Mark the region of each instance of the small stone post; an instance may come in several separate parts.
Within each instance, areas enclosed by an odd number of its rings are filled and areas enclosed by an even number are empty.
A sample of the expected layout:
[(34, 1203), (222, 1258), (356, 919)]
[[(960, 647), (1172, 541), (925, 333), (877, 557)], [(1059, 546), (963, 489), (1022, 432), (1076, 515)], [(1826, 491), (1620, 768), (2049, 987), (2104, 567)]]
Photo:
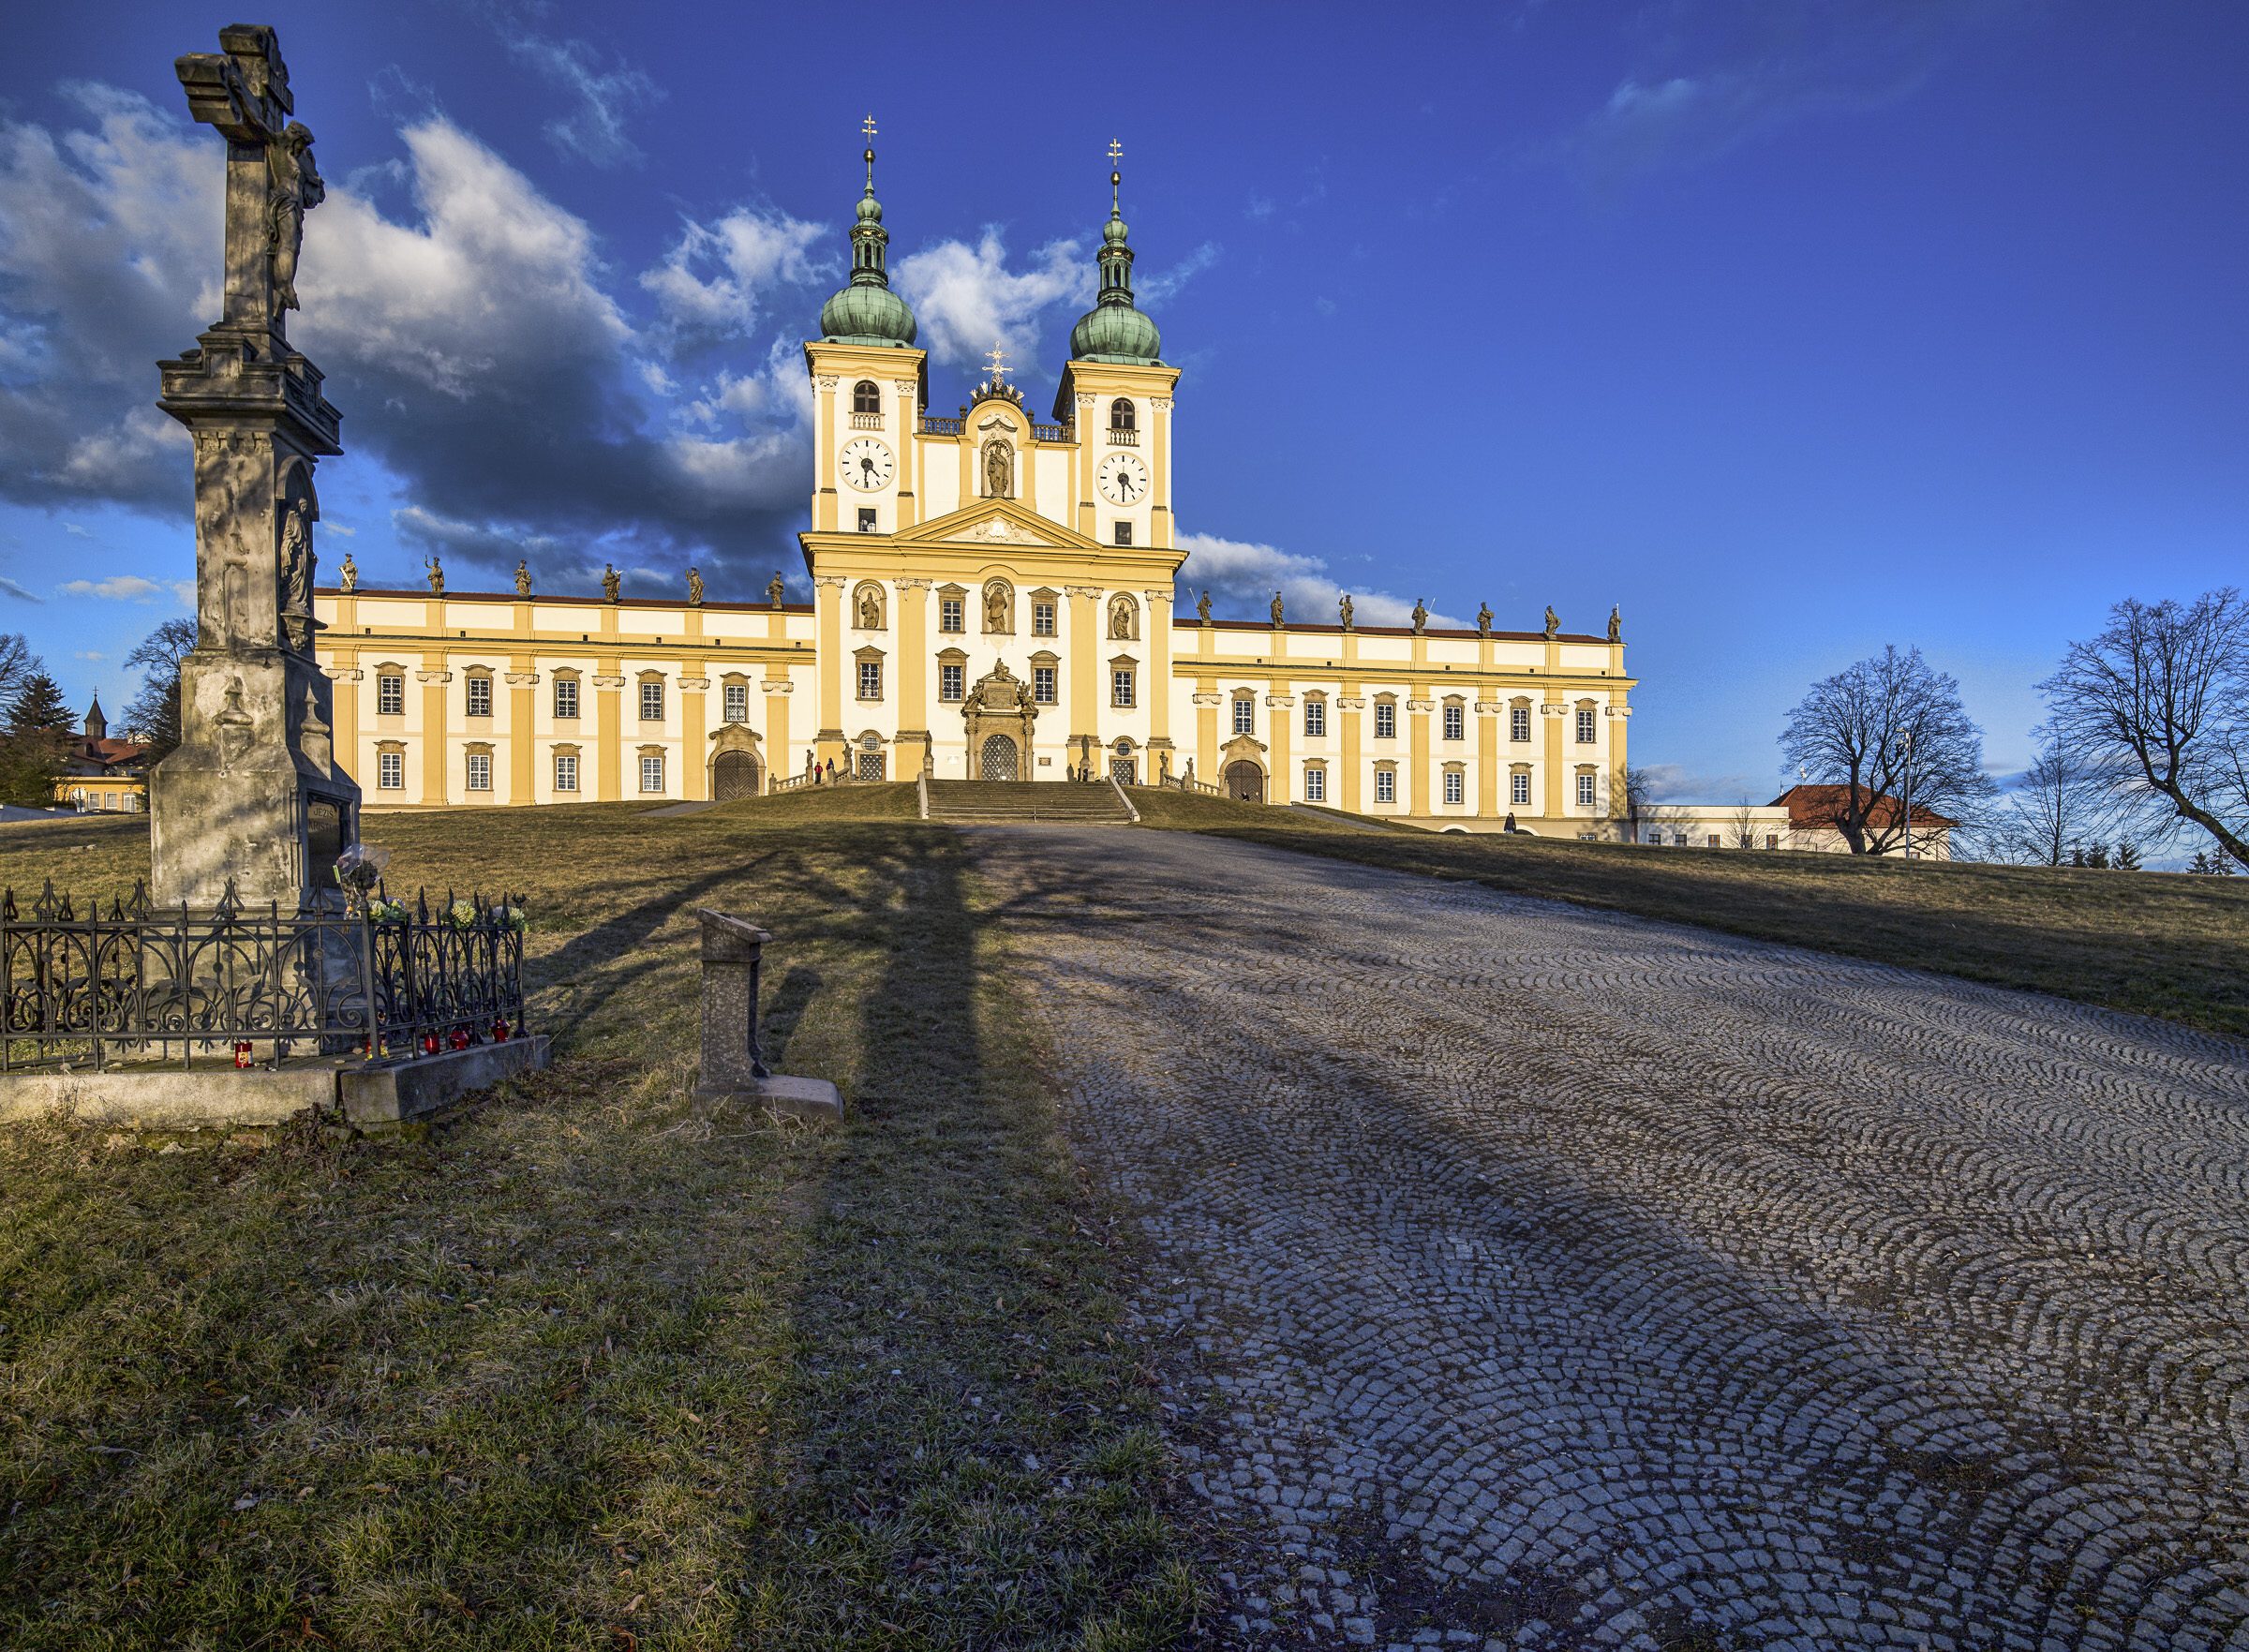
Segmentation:
[(770, 1074), (764, 1064), (758, 1027), (758, 1006), (763, 950), (772, 936), (746, 920), (707, 909), (696, 909), (701, 937), (701, 1071), (694, 1095), (702, 1101), (746, 1100), (763, 1109), (809, 1119), (840, 1120), (844, 1105), (836, 1085), (827, 1080)]

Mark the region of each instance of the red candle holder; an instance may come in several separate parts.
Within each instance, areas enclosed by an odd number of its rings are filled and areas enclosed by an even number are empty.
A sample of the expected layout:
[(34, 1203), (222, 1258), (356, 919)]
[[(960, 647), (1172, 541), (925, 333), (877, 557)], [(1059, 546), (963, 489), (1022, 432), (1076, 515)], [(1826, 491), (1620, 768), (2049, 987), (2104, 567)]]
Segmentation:
[(455, 1030), (451, 1037), (450, 1048), (456, 1051), (469, 1048), (470, 1044), (470, 1036), (467, 1030), (464, 1028)]
[(439, 1051), (439, 1043), (437, 1035), (434, 1032), (425, 1034), (421, 1042), (422, 1053), (434, 1055)]
[(494, 1042), (506, 1042), (510, 1036), (509, 1023), (502, 1018), (494, 1022), (491, 1031)]
[(236, 1041), (232, 1047), (233, 1065), (236, 1070), (244, 1070), (252, 1066), (252, 1044), (248, 1041)]

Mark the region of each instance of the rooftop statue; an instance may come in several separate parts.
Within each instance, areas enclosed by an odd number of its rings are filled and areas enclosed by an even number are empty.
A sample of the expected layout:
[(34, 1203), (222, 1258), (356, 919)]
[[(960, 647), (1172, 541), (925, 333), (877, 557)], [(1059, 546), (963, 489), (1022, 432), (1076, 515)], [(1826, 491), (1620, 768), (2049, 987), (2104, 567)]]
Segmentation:
[(528, 560), (520, 559), (514, 574), (514, 586), (518, 597), (529, 599), (532, 594), (532, 580), (528, 569)]
[(1558, 634), (1559, 619), (1556, 611), (1550, 603), (1544, 612), (1544, 636), (1549, 639), (1553, 639)]
[(350, 554), (347, 552), (340, 565), (340, 588), (343, 593), (350, 594), (355, 591), (358, 578), (358, 570)]
[(439, 558), (434, 556), (426, 559), (425, 566), (428, 582), (433, 595), (442, 595), (444, 591), (444, 576)]
[(1202, 591), (1197, 603), (1196, 607), (1199, 619), (1205, 624), (1210, 623), (1212, 607), (1209, 592), (1207, 590)]
[(771, 608), (775, 610), (782, 608), (785, 587), (782, 575), (777, 571), (767, 588), (767, 593)]
[(1341, 596), (1339, 603), (1340, 622), (1343, 630), (1348, 631), (1352, 629), (1354, 621), (1354, 610), (1352, 599), (1348, 592)]
[(1416, 635), (1425, 633), (1428, 612), (1422, 600), (1418, 597), (1411, 615), (1412, 628)]
[(1621, 642), (1621, 627), (1620, 605), (1613, 605), (1608, 626), (1608, 640), (1613, 644)]
[(701, 605), (704, 600), (705, 584), (696, 568), (691, 566), (687, 573), (688, 599), (690, 605)]
[(621, 579), (612, 564), (605, 564), (602, 584), (606, 601), (612, 603), (618, 603), (621, 584)]
[(1492, 623), (1494, 616), (1486, 603), (1480, 605), (1477, 620), (1480, 636), (1488, 637), (1491, 633)]

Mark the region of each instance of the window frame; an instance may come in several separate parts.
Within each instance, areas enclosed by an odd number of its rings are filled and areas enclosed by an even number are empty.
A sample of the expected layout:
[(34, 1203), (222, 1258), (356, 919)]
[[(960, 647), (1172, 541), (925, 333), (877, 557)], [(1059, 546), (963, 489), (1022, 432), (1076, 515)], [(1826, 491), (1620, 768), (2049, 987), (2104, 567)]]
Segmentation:
[(1465, 806), (1465, 773), (1457, 768), (1448, 768), (1442, 774), (1442, 796), (1444, 804), (1448, 806)]
[(1308, 696), (1303, 705), (1303, 733), (1306, 738), (1325, 738), (1327, 734), (1326, 718), (1327, 702), (1323, 696)]
[(404, 791), (404, 752), (395, 751), (378, 752), (377, 759), (378, 791)]
[[(575, 795), (580, 791), (580, 760), (577, 752), (556, 752), (554, 756), (553, 781), (552, 789), (556, 792)], [(567, 766), (568, 782), (564, 782), (565, 765)]]
[[(469, 718), (480, 718), (488, 720), (493, 716), (494, 688), (492, 676), (485, 673), (470, 673), (464, 680), (464, 715)], [(479, 709), (480, 690), (482, 706)]]
[(1053, 637), (1057, 635), (1057, 604), (1054, 601), (1035, 599), (1033, 604), (1032, 635), (1035, 637)]
[[(663, 722), (665, 703), (664, 685), (661, 678), (644, 677), (638, 682), (637, 707), (639, 722)], [(655, 708), (654, 715), (650, 714), (651, 694)]]
[[(647, 796), (662, 795), (664, 791), (664, 757), (662, 753), (643, 752), (639, 756), (640, 795)], [(648, 784), (652, 766), (656, 783), (653, 787)]]
[(1034, 705), (1058, 705), (1058, 667), (1050, 664), (1035, 664), (1033, 668), (1032, 695)]
[(852, 392), (852, 413), (864, 415), (868, 414), (880, 415), (882, 411), (880, 387), (873, 380), (861, 380), (855, 382)]
[(1375, 772), (1375, 800), (1379, 803), (1395, 805), (1396, 800), (1396, 771), (1390, 767), (1379, 767)]
[(883, 698), (883, 662), (879, 660), (860, 660), (856, 662), (855, 679), (856, 690), (856, 700), (862, 703), (880, 703)]
[(1589, 707), (1581, 707), (1576, 709), (1575, 727), (1575, 744), (1589, 745), (1598, 743), (1598, 714), (1596, 708)]
[(965, 665), (956, 661), (946, 661), (939, 663), (939, 690), (938, 696), (940, 703), (965, 703)]
[(1137, 708), (1136, 678), (1138, 675), (1132, 666), (1112, 666), (1110, 670), (1111, 708), (1128, 709)]
[(1577, 808), (1590, 808), (1598, 806), (1598, 796), (1597, 776), (1589, 773), (1576, 775), (1575, 794)]
[[(574, 722), (580, 720), (582, 708), (582, 692), (580, 680), (575, 676), (557, 677), (553, 684), (552, 713), (554, 721)], [(563, 708), (565, 697), (568, 701), (568, 711)]]
[(1510, 808), (1527, 808), (1531, 802), (1530, 775), (1525, 772), (1514, 772), (1510, 775)]
[(1449, 741), (1460, 741), (1465, 739), (1465, 707), (1456, 703), (1448, 703), (1442, 707), (1442, 738)]
[(1373, 737), (1378, 739), (1396, 739), (1396, 707), (1394, 701), (1378, 700), (1374, 707), (1375, 718)]
[(1131, 399), (1126, 397), (1113, 398), (1110, 409), (1110, 429), (1113, 431), (1137, 431), (1137, 408)]
[[(466, 792), (492, 793), (492, 754), (487, 752), (473, 752), (466, 753), (464, 782)], [(479, 783), (480, 765), (482, 784)]]
[(1510, 707), (1510, 743), (1529, 743), (1532, 738), (1531, 717), (1532, 707), (1523, 705), (1515, 705)]
[[(401, 673), (377, 673), (376, 715), (403, 717), (405, 703), (405, 675)], [(395, 703), (388, 702), (395, 693)]]
[(1131, 547), (1134, 543), (1132, 521), (1119, 518), (1113, 525), (1113, 544), (1120, 547)]
[(1244, 692), (1235, 693), (1231, 698), (1230, 733), (1232, 737), (1254, 736), (1255, 703), (1253, 694)]
[[(722, 722), (728, 725), (747, 726), (749, 720), (749, 685), (745, 683), (722, 683)], [(739, 703), (738, 715), (737, 708), (737, 698)]]
[(965, 598), (959, 596), (946, 596), (939, 599), (939, 623), (938, 630), (940, 634), (965, 634)]
[(1303, 772), (1304, 798), (1307, 802), (1323, 803), (1327, 800), (1325, 785), (1326, 772), (1324, 766), (1313, 764), (1305, 766)]

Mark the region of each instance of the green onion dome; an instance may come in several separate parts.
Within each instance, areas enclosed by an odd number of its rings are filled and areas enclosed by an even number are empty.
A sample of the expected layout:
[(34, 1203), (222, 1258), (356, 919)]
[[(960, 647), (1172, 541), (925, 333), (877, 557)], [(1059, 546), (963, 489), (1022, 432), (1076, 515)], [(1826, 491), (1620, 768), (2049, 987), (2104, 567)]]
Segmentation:
[(1078, 320), (1071, 333), (1070, 349), (1072, 359), (1156, 365), (1160, 354), (1161, 335), (1154, 321), (1134, 307), (1130, 273), (1134, 256), (1127, 243), (1129, 235), (1115, 197), (1122, 175), (1112, 170), (1112, 213), (1102, 232), (1102, 246), (1097, 256), (1101, 282), (1095, 306)]
[(887, 231), (882, 225), (883, 209), (873, 194), (871, 174), (874, 153), (871, 147), (864, 153), (868, 172), (865, 192), (856, 206), (856, 222), (852, 231), (852, 270), (850, 283), (830, 297), (822, 307), (819, 323), (824, 341), (904, 348), (915, 344), (918, 327), (909, 305), (888, 288), (886, 270)]

